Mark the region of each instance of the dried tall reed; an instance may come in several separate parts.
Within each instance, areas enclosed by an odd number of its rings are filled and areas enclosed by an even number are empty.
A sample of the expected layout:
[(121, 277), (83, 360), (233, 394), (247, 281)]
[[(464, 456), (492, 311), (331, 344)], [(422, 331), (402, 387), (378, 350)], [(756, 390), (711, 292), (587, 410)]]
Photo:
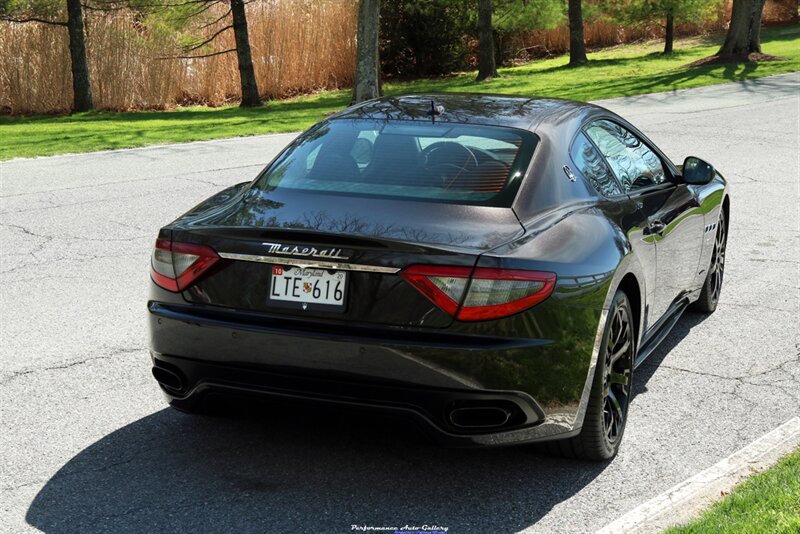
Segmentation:
[[(86, 17), (87, 52), (94, 100), (98, 109), (120, 110), (168, 108), (177, 104), (200, 103), (216, 106), (240, 97), (237, 61), (234, 53), (199, 59), (175, 59), (179, 54), (174, 37), (148, 31), (134, 12), (115, 11), (108, 14), (89, 12)], [(248, 5), (248, 19), (253, 57), (260, 92), (263, 98), (277, 98), (316, 90), (346, 86), (351, 83), (354, 69), (356, 17), (354, 0), (256, 0)], [(65, 28), (38, 24), (0, 23), (0, 113), (59, 113), (69, 111), (72, 99), (71, 80), (67, 34)], [(212, 46), (218, 52), (233, 47), (233, 31), (227, 31)]]
[(38, 24), (18, 24), (0, 23), (0, 96), (0, 112), (64, 112), (70, 109), (72, 97), (70, 68), (68, 60), (68, 51), (67, 34), (65, 28)]

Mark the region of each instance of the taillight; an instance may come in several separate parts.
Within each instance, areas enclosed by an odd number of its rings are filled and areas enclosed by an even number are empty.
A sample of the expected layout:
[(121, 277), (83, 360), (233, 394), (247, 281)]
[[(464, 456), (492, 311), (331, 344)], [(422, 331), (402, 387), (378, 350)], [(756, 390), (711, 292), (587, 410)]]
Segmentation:
[(163, 239), (157, 239), (152, 255), (151, 266), (151, 276), (154, 282), (161, 287), (170, 291), (177, 292), (187, 288), (220, 259), (216, 252), (210, 247), (201, 245), (171, 242)]
[(532, 307), (549, 297), (555, 287), (556, 277), (555, 273), (521, 270), (477, 268), (438, 266), (411, 266), (401, 271), (401, 276), (441, 309), (460, 321), (477, 321), (495, 319), (508, 316)]

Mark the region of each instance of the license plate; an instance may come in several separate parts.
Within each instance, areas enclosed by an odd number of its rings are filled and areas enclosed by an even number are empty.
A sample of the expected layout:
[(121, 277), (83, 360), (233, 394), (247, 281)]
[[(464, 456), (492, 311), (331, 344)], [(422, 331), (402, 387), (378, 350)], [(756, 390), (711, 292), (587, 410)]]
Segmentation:
[(273, 304), (308, 309), (318, 309), (334, 311), (342, 311), (345, 303), (347, 276), (346, 271), (330, 271), (323, 269), (292, 267), (274, 266), (272, 272), (269, 299)]

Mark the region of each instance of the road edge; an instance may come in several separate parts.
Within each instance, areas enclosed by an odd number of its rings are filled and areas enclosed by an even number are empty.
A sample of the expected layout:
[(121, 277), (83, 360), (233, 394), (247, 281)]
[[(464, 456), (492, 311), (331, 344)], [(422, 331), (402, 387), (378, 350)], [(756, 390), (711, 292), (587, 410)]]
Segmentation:
[(94, 155), (101, 155), (151, 150), (155, 149), (174, 148), (178, 149), (195, 147), (199, 145), (214, 143), (237, 142), (244, 140), (256, 140), (260, 138), (270, 138), (280, 136), (292, 136), (296, 137), (302, 133), (302, 131), (292, 131), (290, 132), (279, 132), (218, 138), (190, 141), (149, 144), (141, 146), (95, 150), (83, 152), (69, 152), (57, 154), (36, 156), (15, 157), (8, 159), (0, 159), (0, 165), (8, 163), (15, 163), (47, 159)]
[(676, 485), (650, 500), (638, 506), (621, 517), (598, 530), (596, 534), (615, 534), (630, 533), (645, 534), (661, 532), (667, 528), (689, 522), (749, 477), (774, 465), (783, 457), (800, 446), (800, 417), (796, 416), (788, 421), (707, 469)]

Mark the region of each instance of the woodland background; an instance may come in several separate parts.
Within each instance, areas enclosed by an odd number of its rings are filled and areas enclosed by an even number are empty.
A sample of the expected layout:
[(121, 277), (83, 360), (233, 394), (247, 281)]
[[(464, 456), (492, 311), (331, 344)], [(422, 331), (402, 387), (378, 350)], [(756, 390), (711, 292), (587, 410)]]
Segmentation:
[[(218, 15), (214, 10), (192, 23), (198, 26), (178, 32), (160, 20), (129, 9), (85, 12), (88, 65), (96, 109), (105, 110), (169, 109), (178, 105), (202, 104), (216, 106), (240, 99), (240, 86), (235, 53), (186, 60), (179, 57), (188, 35)], [(357, 7), (356, 0), (254, 0), (246, 6), (256, 78), (261, 98), (273, 99), (353, 85)], [(384, 1), (381, 14), (381, 58), (383, 75), (389, 79), (445, 75), (474, 67), (476, 60), (475, 14), (451, 0), (429, 0), (425, 2)], [(61, 27), (34, 23), (0, 22), (0, 114), (65, 113), (71, 109), (72, 91), (67, 33)], [(563, 53), (569, 50), (569, 32), (560, 1), (538, 2), (539, 7), (521, 18), (513, 8), (496, 10), (495, 39), (498, 61), (504, 65)], [(585, 38), (588, 49), (663, 37), (664, 27), (658, 19), (633, 23), (618, 14), (611, 16), (602, 1), (584, 0)], [(683, 36), (722, 31), (730, 17), (730, 0), (721, 0), (700, 19), (676, 24), (676, 35)], [(793, 0), (767, 0), (763, 17), (765, 26), (797, 19), (797, 3)], [(233, 47), (233, 32), (224, 33), (202, 50), (204, 56)]]

